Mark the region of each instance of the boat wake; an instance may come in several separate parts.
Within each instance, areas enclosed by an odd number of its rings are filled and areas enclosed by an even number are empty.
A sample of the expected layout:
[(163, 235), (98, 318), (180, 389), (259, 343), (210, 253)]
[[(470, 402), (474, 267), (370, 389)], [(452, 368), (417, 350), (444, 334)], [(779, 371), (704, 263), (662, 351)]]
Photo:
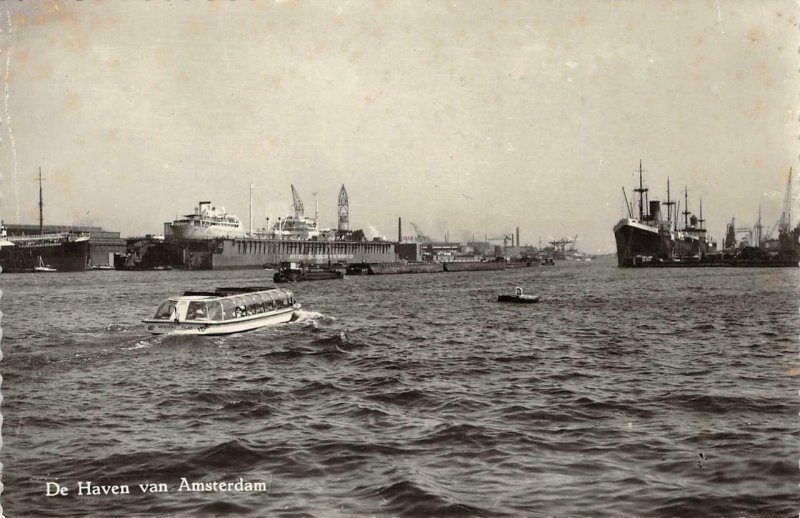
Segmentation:
[(328, 316), (316, 311), (308, 311), (301, 309), (296, 312), (297, 317), (295, 322), (299, 323), (303, 323), (313, 325), (320, 323), (331, 323), (337, 320), (335, 317)]
[(107, 332), (120, 332), (133, 331), (137, 330), (141, 328), (141, 324), (114, 323), (109, 323), (102, 329)]
[(142, 340), (137, 342), (132, 346), (124, 348), (124, 350), (135, 350), (139, 349), (148, 348), (154, 345), (147, 340)]

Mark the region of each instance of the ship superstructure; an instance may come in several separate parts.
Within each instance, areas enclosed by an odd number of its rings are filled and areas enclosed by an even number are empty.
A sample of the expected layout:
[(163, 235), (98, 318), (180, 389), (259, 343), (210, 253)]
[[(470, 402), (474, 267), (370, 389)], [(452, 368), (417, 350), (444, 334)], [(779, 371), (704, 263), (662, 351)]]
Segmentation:
[(168, 225), (168, 234), (177, 239), (205, 239), (228, 238), (243, 238), (246, 234), (243, 224), (237, 216), (227, 213), (223, 207), (218, 209), (212, 205), (210, 201), (200, 201), (193, 213), (185, 215)]

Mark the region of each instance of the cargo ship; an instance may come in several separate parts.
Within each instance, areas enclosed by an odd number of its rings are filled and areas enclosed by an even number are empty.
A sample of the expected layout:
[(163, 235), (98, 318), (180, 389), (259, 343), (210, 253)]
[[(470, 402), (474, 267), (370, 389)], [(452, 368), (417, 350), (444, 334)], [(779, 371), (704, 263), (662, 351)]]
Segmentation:
[(679, 213), (685, 217), (683, 227), (679, 228), (678, 216), (680, 209), (680, 203), (670, 199), (669, 180), (667, 182), (667, 201), (663, 204), (666, 208), (666, 219), (662, 216), (660, 200), (645, 200), (649, 189), (644, 187), (642, 165), (640, 160), (639, 175), (639, 186), (633, 190), (639, 194), (638, 209), (638, 218), (634, 214), (623, 187), (628, 217), (620, 220), (613, 228), (616, 243), (618, 266), (623, 267), (640, 266), (646, 263), (683, 263), (701, 260), (707, 255), (716, 251), (717, 245), (708, 235), (704, 225), (701, 200), (699, 217), (688, 211), (688, 189), (684, 191), (684, 211)]
[[(792, 228), (792, 206), (793, 202), (792, 189), (793, 174), (790, 167), (781, 216), (777, 223), (764, 236), (760, 206), (757, 223), (751, 228), (736, 228), (735, 218), (727, 225), (725, 238), (722, 251), (730, 264), (734, 266), (775, 267), (795, 267), (800, 266), (800, 222)], [(747, 234), (743, 239), (737, 241), (737, 234), (743, 231)], [(771, 236), (776, 227), (778, 231), (777, 239)]]
[(90, 234), (86, 232), (65, 232), (43, 233), (43, 214), (42, 187), (41, 169), (39, 175), (39, 234), (31, 234), (8, 235), (6, 227), (0, 223), (0, 271), (10, 273), (17, 273), (42, 271), (74, 272), (87, 270), (90, 265)]
[[(736, 229), (735, 219), (728, 225), (722, 250), (717, 250), (717, 245), (707, 234), (702, 216), (702, 199), (700, 203), (700, 214), (698, 218), (685, 208), (681, 213), (684, 217), (683, 228), (678, 229), (678, 217), (680, 202), (670, 200), (668, 181), (667, 186), (667, 218), (663, 219), (660, 211), (661, 203), (657, 201), (644, 202), (648, 189), (644, 188), (640, 161), (639, 186), (634, 191), (639, 194), (639, 217), (635, 218), (623, 188), (629, 217), (621, 220), (614, 228), (619, 267), (800, 267), (800, 223), (792, 228), (791, 208), (792, 204), (792, 171), (790, 167), (783, 210), (780, 220), (776, 225), (778, 232), (778, 239), (763, 238), (760, 211), (758, 223), (751, 229)], [(736, 234), (741, 230), (749, 232), (749, 238), (737, 243)], [(688, 195), (685, 190), (684, 207), (688, 207)]]
[[(67, 232), (46, 234), (13, 236), (4, 239), (0, 246), (0, 266), (2, 272), (13, 273), (33, 272), (44, 265), (48, 268), (60, 272), (71, 272), (88, 270), (89, 265), (90, 247), (88, 234)], [(5, 228), (1, 231), (5, 234)]]

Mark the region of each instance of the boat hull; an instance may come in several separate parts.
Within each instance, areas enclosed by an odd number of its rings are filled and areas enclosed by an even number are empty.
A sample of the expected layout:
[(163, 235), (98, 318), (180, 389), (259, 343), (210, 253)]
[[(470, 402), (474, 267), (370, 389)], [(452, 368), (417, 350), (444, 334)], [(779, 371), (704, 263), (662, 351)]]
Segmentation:
[(498, 302), (525, 304), (538, 303), (541, 299), (537, 296), (521, 295), (498, 295)]
[(445, 272), (477, 271), (492, 270), (505, 270), (505, 262), (497, 261), (487, 261), (483, 262), (479, 261), (470, 261), (468, 262), (443, 262), (443, 267)]
[(662, 234), (656, 229), (632, 220), (623, 220), (614, 227), (618, 262), (618, 266), (633, 266), (637, 258), (646, 257), (650, 258), (657, 257), (669, 258), (672, 253), (672, 245), (670, 237)]
[(273, 276), (273, 281), (277, 283), (311, 281), (330, 280), (343, 279), (344, 275), (342, 272), (331, 270), (300, 270), (284, 271), (283, 270), (276, 272)]
[(264, 327), (290, 322), (294, 317), (301, 305), (297, 304), (293, 307), (284, 308), (266, 313), (251, 316), (229, 321), (208, 321), (174, 322), (162, 320), (149, 319), (143, 321), (149, 333), (158, 335), (162, 334), (177, 335), (196, 335), (209, 336), (230, 334), (249, 331)]
[(393, 262), (391, 263), (379, 263), (369, 264), (369, 273), (373, 275), (402, 274), (431, 273), (440, 273), (443, 271), (441, 263), (405, 263)]
[(90, 256), (90, 245), (88, 240), (74, 241), (63, 239), (57, 242), (33, 245), (26, 245), (4, 246), (0, 248), (0, 266), (3, 272), (12, 273), (34, 272), (35, 267), (40, 266), (39, 256), (42, 263), (59, 272), (73, 272), (87, 270)]

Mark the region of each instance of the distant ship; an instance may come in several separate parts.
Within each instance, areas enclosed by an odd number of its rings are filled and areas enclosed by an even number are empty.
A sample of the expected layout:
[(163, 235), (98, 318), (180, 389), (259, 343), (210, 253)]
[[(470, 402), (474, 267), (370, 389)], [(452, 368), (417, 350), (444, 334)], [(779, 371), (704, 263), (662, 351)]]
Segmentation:
[(270, 230), (263, 228), (250, 234), (246, 232), (241, 220), (238, 216), (226, 212), (224, 208), (217, 208), (212, 206), (210, 201), (200, 201), (193, 213), (185, 215), (169, 224), (168, 234), (172, 239), (195, 240), (208, 240), (220, 238), (239, 239), (247, 238), (262, 239), (307, 240), (334, 240), (337, 232), (333, 229), (319, 229), (318, 218), (309, 218), (304, 215), (302, 202), (294, 187), (291, 186), (295, 209), (293, 214), (277, 220)]
[(90, 253), (90, 234), (86, 232), (59, 232), (43, 234), (43, 224), (42, 179), (39, 171), (39, 192), (40, 234), (8, 235), (6, 228), (0, 222), (0, 271), (11, 273), (55, 271), (62, 272), (82, 271), (88, 269)]
[(280, 218), (271, 226), (250, 232), (246, 232), (240, 219), (234, 215), (213, 207), (210, 202), (201, 202), (194, 212), (174, 221), (165, 223), (165, 239), (158, 241), (153, 238), (136, 239), (129, 243), (127, 256), (119, 258), (120, 268), (135, 269), (166, 265), (191, 269), (262, 269), (265, 265), (276, 267), (283, 262), (295, 262), (310, 265), (332, 263), (389, 263), (397, 260), (393, 244), (386, 241), (367, 241), (362, 230), (349, 230), (349, 202), (344, 186), (340, 190), (338, 203), (339, 229), (323, 229), (319, 227), (317, 212), (312, 219), (304, 215), (303, 202), (292, 185), (293, 214)]
[[(792, 207), (793, 203), (792, 186), (793, 173), (790, 167), (782, 211), (779, 221), (769, 230), (765, 234), (761, 219), (761, 210), (759, 206), (759, 214), (757, 223), (751, 227), (737, 227), (734, 219), (727, 226), (723, 249), (723, 255), (732, 258), (731, 262), (736, 265), (762, 267), (796, 267), (800, 262), (800, 222), (792, 228)], [(771, 236), (777, 226), (778, 233), (777, 239)], [(737, 240), (737, 235), (742, 233), (746, 234), (742, 238)]]
[(681, 204), (670, 199), (669, 180), (667, 184), (667, 201), (663, 204), (666, 208), (666, 219), (662, 215), (660, 201), (646, 199), (648, 189), (643, 186), (642, 165), (640, 160), (639, 177), (639, 186), (633, 190), (639, 194), (638, 217), (635, 216), (623, 188), (629, 218), (622, 218), (613, 228), (617, 251), (618, 265), (622, 267), (639, 266), (645, 263), (662, 263), (700, 261), (705, 255), (716, 251), (717, 245), (707, 234), (702, 216), (702, 199), (700, 203), (700, 213), (699, 218), (688, 211), (688, 190), (685, 190), (683, 215), (684, 219), (683, 227), (678, 229), (678, 216)]
[(200, 240), (222, 238), (244, 238), (246, 234), (242, 222), (237, 216), (227, 213), (224, 208), (218, 209), (212, 206), (210, 201), (201, 201), (193, 213), (185, 215), (180, 219), (173, 221), (169, 226), (170, 234), (177, 239)]

